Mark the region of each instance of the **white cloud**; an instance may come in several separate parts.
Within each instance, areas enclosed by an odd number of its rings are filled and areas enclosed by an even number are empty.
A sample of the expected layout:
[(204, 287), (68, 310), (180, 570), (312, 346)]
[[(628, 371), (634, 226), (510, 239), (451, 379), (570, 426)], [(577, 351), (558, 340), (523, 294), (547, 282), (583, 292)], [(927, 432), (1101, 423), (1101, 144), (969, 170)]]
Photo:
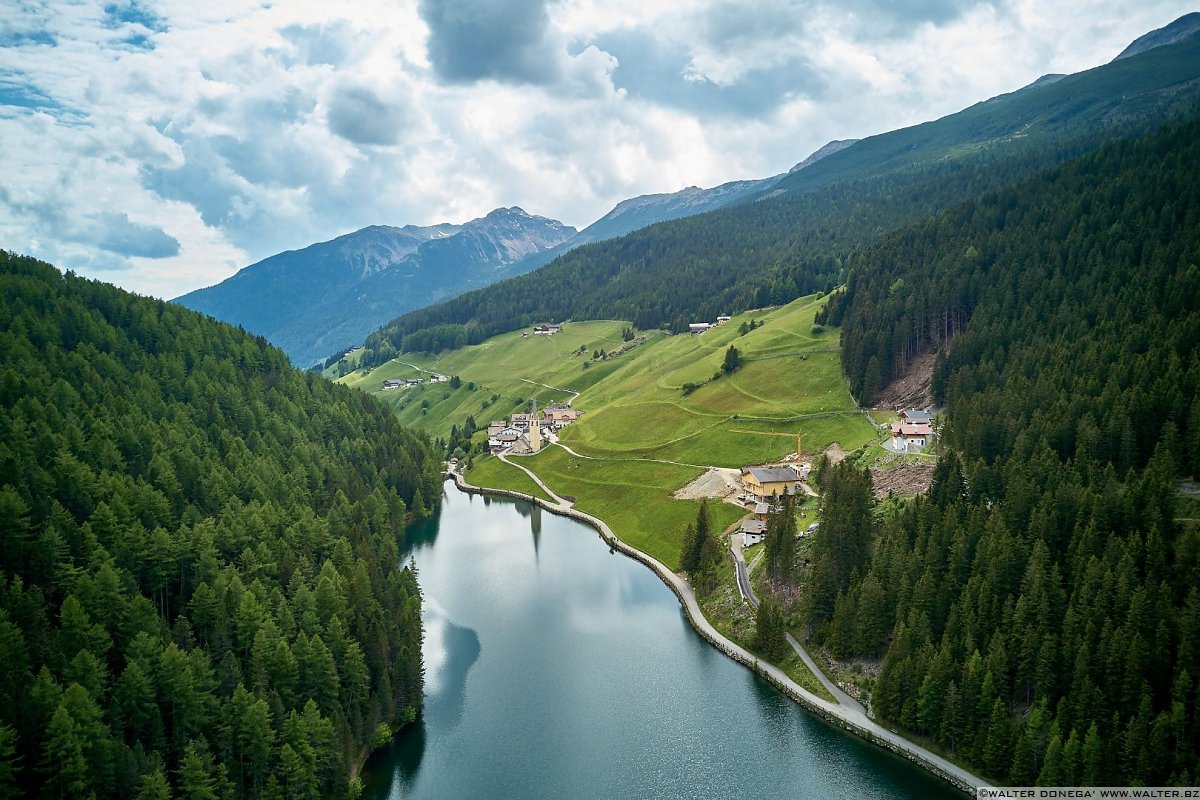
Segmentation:
[[(221, 280), (249, 262), (367, 225), (462, 221), (511, 204), (582, 227), (628, 196), (780, 173), (829, 139), (863, 136), (943, 115), (1051, 72), (1077, 71), (1110, 60), (1133, 38), (1190, 10), (1184, 3), (1160, 0), (1142, 3), (1024, 0), (992, 3), (780, 0), (509, 0), (436, 2), (378, 0), (340, 4), (165, 0), (112, 12), (99, 3), (6, 8), (0, 31), (0, 244), (145, 293), (168, 297)], [(498, 8), (482, 27), (475, 11)]]

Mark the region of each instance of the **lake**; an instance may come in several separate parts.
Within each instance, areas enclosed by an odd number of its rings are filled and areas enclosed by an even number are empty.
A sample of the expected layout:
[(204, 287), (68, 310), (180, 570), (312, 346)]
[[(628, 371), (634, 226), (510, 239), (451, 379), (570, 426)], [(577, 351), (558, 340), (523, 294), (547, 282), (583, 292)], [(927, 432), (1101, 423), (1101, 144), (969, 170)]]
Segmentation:
[(953, 788), (899, 757), (863, 743), (807, 713), (744, 668), (713, 649), (691, 629), (675, 596), (648, 568), (610, 550), (593, 529), (575, 520), (554, 516), (531, 504), (464, 494), (449, 484), (440, 514), (410, 529), (405, 557), (415, 560), (424, 597), (426, 696), (424, 715), (367, 763), (367, 798), (880, 798), (962, 798)]

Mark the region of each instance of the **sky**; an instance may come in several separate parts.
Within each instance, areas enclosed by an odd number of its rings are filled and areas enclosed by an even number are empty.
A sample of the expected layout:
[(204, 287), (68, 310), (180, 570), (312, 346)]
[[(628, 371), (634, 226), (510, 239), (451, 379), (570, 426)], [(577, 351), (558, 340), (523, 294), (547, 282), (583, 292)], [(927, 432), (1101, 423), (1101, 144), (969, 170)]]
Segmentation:
[(144, 294), (168, 298), (221, 281), (251, 262), (371, 225), (459, 223), (508, 205), (584, 228), (626, 197), (779, 174), (832, 139), (859, 138), (936, 118), (1056, 72), (1074, 72), (1108, 62), (1136, 37), (1195, 9), (1173, 0), (1020, 0), (988, 2), (945, 0), (367, 0), (57, 2), (0, 0), (0, 246)]

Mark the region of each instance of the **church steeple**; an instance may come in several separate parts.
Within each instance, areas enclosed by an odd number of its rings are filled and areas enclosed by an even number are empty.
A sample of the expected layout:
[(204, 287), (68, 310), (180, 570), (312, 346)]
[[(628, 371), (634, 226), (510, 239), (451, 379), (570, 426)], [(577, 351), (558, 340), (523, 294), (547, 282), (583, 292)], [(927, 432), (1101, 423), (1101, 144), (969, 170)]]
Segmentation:
[(540, 423), (538, 417), (537, 404), (536, 397), (532, 401), (531, 417), (528, 438), (531, 453), (535, 453), (539, 451), (542, 445), (542, 440), (540, 432)]

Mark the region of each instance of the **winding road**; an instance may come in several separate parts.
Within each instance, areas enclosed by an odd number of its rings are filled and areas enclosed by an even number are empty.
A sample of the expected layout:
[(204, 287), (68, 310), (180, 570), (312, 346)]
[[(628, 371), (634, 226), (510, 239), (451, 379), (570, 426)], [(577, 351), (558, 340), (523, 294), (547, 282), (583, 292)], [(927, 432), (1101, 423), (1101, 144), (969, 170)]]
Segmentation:
[(555, 440), (553, 443), (567, 451), (570, 454), (581, 459), (616, 462), (625, 461), (639, 461), (668, 464), (703, 469), (712, 469), (712, 465), (700, 465), (682, 462), (673, 461), (641, 457), (619, 458), (604, 458), (586, 455), (579, 453), (560, 441)]
[[(808, 709), (866, 739), (920, 763), (927, 769), (970, 793), (977, 787), (990, 785), (985, 781), (963, 768), (876, 723), (849, 697), (844, 698), (850, 702), (831, 702), (815, 695), (802, 687), (776, 666), (764, 661), (724, 636), (712, 626), (704, 615), (692, 588), (684, 578), (670, 570), (665, 564), (623, 542), (602, 519), (569, 507), (566, 501), (548, 489), (533, 473), (526, 470), (552, 497), (557, 498), (557, 506), (538, 501), (548, 510), (578, 519), (592, 526), (611, 547), (641, 562), (654, 570), (679, 598), (691, 623), (704, 638), (728, 656), (751, 668)], [(481, 492), (487, 491), (471, 485), (455, 470), (449, 474), (460, 488)], [(789, 635), (788, 641), (805, 658), (803, 648)], [(817, 676), (823, 675), (809, 659), (804, 659)], [(839, 695), (838, 691), (830, 691), (836, 699)]]
[(503, 462), (510, 465), (526, 473), (547, 495), (553, 499), (558, 510), (566, 510), (572, 508), (572, 503), (564, 499), (547, 486), (538, 475), (528, 468), (509, 459), (507, 454), (501, 453), (496, 456)]
[[(804, 663), (826, 690), (837, 700), (838, 704), (846, 707), (866, 718), (866, 710), (859, 702), (845, 692), (825, 675), (801, 644), (789, 633), (784, 634), (788, 642)], [(743, 550), (738, 541), (740, 534), (735, 532), (731, 537), (730, 550), (733, 556), (738, 587), (743, 598), (756, 611), (761, 603), (754, 594), (749, 575), (749, 569), (745, 561)]]

